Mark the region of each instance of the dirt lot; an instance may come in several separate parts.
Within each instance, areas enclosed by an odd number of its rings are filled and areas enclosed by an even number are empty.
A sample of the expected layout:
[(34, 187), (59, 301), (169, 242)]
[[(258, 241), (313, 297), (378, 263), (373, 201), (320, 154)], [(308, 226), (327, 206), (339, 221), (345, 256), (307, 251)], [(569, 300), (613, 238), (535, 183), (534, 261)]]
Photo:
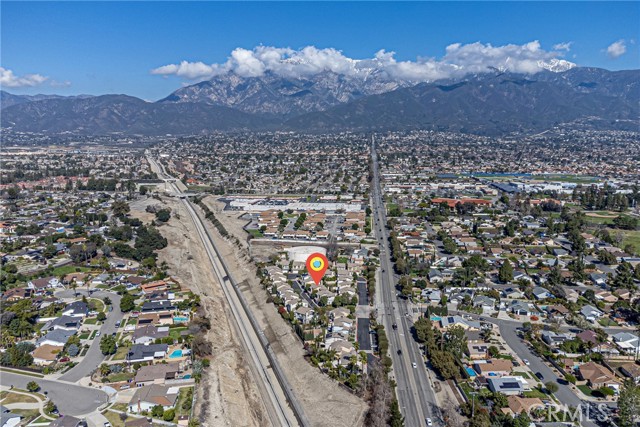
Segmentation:
[(208, 221), (207, 224), (223, 257), (231, 269), (231, 273), (238, 283), (243, 283), (242, 289), (273, 348), (284, 371), (303, 407), (306, 416), (314, 426), (355, 426), (362, 425), (366, 403), (358, 397), (343, 389), (334, 381), (304, 360), (302, 345), (289, 326), (276, 311), (271, 303), (267, 303), (265, 291), (261, 287), (255, 274), (255, 265), (249, 260), (246, 239), (246, 233), (242, 228), (247, 222), (238, 218), (242, 212), (222, 211), (224, 204), (216, 201), (214, 197), (207, 197), (204, 201), (231, 234), (237, 236), (240, 241), (240, 247), (223, 239)]
[[(196, 411), (203, 426), (264, 426), (269, 424), (265, 408), (251, 372), (247, 369), (243, 351), (233, 324), (229, 321), (232, 315), (227, 305), (221, 288), (210, 269), (208, 259), (188, 213), (177, 199), (164, 198), (165, 205), (173, 211), (168, 223), (160, 227), (161, 233), (169, 240), (169, 245), (159, 253), (159, 262), (165, 261), (169, 266), (169, 273), (185, 287), (200, 295), (204, 307), (211, 321), (212, 327), (208, 337), (209, 341), (213, 343), (213, 354), (211, 358), (211, 365), (202, 383), (196, 387), (198, 395)], [(156, 200), (149, 198), (131, 203), (131, 215), (147, 221), (153, 219), (153, 215), (145, 212), (146, 206), (160, 203)]]

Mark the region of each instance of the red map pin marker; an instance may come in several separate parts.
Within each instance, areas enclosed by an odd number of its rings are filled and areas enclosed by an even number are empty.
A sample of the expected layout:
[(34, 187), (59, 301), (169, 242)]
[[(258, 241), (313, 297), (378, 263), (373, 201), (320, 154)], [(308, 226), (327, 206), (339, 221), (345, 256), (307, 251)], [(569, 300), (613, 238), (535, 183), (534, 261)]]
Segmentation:
[(314, 281), (317, 286), (323, 277), (328, 267), (328, 260), (323, 254), (319, 253), (313, 253), (307, 258), (306, 265), (307, 270)]

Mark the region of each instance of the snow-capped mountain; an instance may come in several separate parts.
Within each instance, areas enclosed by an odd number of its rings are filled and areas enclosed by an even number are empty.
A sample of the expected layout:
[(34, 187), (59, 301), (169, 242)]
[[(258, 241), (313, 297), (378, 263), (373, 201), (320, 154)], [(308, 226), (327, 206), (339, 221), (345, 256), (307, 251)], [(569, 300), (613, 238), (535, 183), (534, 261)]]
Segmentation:
[(559, 59), (552, 59), (547, 61), (538, 61), (537, 63), (538, 67), (549, 71), (558, 73), (567, 71), (577, 66), (576, 64), (565, 60)]

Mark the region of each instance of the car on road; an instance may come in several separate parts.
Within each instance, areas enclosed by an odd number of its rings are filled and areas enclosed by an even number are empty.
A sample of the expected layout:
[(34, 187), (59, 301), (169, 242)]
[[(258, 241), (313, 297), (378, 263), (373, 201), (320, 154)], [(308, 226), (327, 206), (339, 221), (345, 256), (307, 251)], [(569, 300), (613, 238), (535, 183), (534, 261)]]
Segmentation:
[(394, 323), (393, 325), (392, 323), (392, 328), (395, 330), (397, 330), (398, 327), (396, 323)]
[(412, 365), (415, 370), (417, 367), (417, 366), (416, 362), (413, 362)]
[(535, 375), (538, 379), (543, 380), (544, 378), (543, 374), (540, 372), (536, 372)]
[(432, 426), (433, 424), (432, 420), (430, 419), (432, 418), (426, 418), (426, 425), (428, 426)]
[(400, 349), (398, 349), (397, 352), (398, 355), (401, 355), (402, 354), (402, 350)]
[(96, 336), (95, 334), (96, 337), (100, 336), (100, 331), (97, 331)]
[(523, 363), (527, 366), (531, 365), (530, 364), (530, 363), (527, 359), (523, 359)]
[(118, 328), (120, 327), (121, 323), (122, 322), (118, 321), (115, 323), (115, 327)]

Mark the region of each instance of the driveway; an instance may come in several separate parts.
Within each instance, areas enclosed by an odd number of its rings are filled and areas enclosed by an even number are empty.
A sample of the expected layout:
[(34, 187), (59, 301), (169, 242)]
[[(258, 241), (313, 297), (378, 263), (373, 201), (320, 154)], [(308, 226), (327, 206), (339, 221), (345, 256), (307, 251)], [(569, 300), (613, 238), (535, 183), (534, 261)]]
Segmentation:
[[(73, 368), (58, 378), (63, 381), (76, 382), (83, 378), (88, 376), (104, 361), (105, 357), (100, 350), (100, 337), (96, 337), (92, 342), (89, 349), (81, 362)], [(111, 300), (113, 305), (113, 311), (107, 313), (107, 318), (100, 329), (101, 336), (114, 333), (116, 329), (115, 323), (123, 319), (123, 314), (119, 309), (121, 297), (114, 293), (102, 291), (96, 291), (91, 294), (91, 297), (101, 299), (108, 296)], [(55, 294), (57, 297), (68, 298), (75, 296), (73, 290), (66, 290)], [(88, 295), (87, 290), (77, 290), (78, 294)]]
[(27, 382), (34, 381), (39, 384), (41, 388), (41, 392), (47, 392), (47, 396), (56, 404), (60, 413), (64, 415), (68, 415), (81, 416), (93, 412), (101, 405), (107, 402), (108, 397), (106, 393), (100, 390), (52, 380), (47, 380), (3, 371), (0, 377), (3, 386), (12, 386), (26, 390)]

